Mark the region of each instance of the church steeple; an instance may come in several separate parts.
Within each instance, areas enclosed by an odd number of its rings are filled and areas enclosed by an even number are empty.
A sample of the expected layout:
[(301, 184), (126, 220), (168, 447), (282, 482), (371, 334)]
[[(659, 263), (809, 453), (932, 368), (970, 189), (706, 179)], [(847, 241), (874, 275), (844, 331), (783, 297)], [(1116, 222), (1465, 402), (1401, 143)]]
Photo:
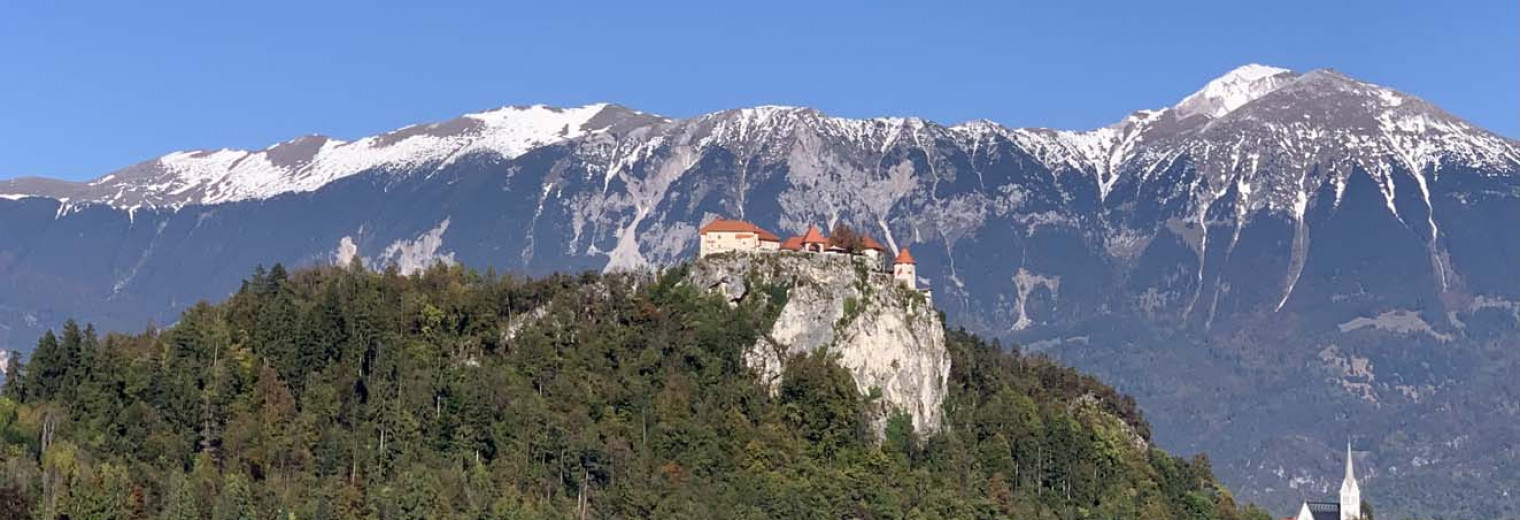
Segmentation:
[(1345, 476), (1340, 491), (1340, 520), (1360, 520), (1361, 516), (1360, 506), (1361, 502), (1359, 486), (1355, 478), (1351, 444), (1348, 438), (1345, 463)]

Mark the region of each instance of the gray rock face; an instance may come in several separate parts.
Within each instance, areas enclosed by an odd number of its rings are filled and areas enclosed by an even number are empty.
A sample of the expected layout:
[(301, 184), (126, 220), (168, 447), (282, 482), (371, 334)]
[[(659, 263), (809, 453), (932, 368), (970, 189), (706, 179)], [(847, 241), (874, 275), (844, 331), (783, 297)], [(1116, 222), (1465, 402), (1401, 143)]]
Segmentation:
[[(730, 253), (707, 257), (692, 264), (689, 283), (720, 291), (732, 301), (753, 297), (771, 297), (759, 287), (785, 287), (786, 302), (770, 331), (746, 353), (746, 361), (772, 385), (779, 384), (785, 360), (792, 355), (822, 350), (838, 357), (838, 363), (851, 373), (862, 394), (879, 393), (886, 410), (910, 414), (917, 432), (933, 432), (940, 428), (951, 362), (938, 313), (922, 295), (893, 280), (889, 274), (875, 269), (860, 259), (841, 256), (781, 252), (777, 253)], [(879, 416), (878, 432), (887, 417)]]

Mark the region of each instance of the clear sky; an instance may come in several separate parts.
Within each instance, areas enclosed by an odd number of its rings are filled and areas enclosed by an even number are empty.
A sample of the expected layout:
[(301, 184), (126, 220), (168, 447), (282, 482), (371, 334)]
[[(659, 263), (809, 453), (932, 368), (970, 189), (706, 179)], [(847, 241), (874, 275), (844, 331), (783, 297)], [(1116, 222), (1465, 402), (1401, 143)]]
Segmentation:
[(509, 104), (579, 105), (603, 100), (676, 117), (757, 104), (808, 105), (839, 116), (917, 115), (946, 124), (984, 117), (1007, 125), (1086, 129), (1109, 124), (1136, 109), (1167, 106), (1234, 66), (1255, 62), (1300, 70), (1330, 68), (1414, 94), (1508, 137), (1520, 137), (1520, 2), (1512, 1), (1047, 1), (923, 2), (767, 0), (741, 4), (726, 1), (336, 2), (266, 0), (259, 2), (130, 2), (14, 1), (0, 7), (0, 179), (30, 174), (81, 180), (178, 149), (257, 148), (313, 132), (347, 139)]

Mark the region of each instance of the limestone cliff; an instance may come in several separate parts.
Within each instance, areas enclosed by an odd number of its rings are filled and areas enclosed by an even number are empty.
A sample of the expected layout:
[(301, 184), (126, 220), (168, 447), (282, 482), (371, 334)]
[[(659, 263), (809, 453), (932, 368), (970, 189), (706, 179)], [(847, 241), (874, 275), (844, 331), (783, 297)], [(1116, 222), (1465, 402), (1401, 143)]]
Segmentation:
[[(877, 402), (886, 410), (910, 414), (916, 431), (927, 432), (939, 429), (950, 364), (941, 318), (926, 298), (869, 266), (863, 258), (783, 252), (779, 253), (724, 253), (693, 262), (688, 279), (697, 286), (722, 291), (732, 303), (751, 298), (782, 298), (786, 299), (771, 330), (746, 352), (746, 360), (771, 385), (779, 383), (784, 359), (794, 354), (824, 349), (838, 357), (838, 363), (850, 372), (863, 395), (879, 395)], [(887, 414), (878, 417), (878, 430)]]

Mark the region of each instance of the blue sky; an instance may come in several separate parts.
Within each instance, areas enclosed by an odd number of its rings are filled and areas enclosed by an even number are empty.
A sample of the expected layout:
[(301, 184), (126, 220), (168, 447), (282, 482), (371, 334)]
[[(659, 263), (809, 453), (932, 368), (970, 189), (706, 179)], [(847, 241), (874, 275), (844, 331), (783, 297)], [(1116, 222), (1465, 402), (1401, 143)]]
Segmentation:
[(917, 115), (948, 124), (983, 117), (1009, 125), (1086, 129), (1108, 124), (1136, 109), (1167, 106), (1234, 66), (1255, 62), (1302, 70), (1326, 67), (1417, 95), (1505, 136), (1520, 137), (1520, 2), (1496, 0), (1458, 3), (1399, 1), (957, 2), (769, 1), (739, 5), (731, 2), (284, 2), (99, 2), (13, 2), (0, 9), (0, 179), (29, 174), (82, 180), (178, 149), (257, 148), (311, 132), (350, 138), (508, 104), (578, 105), (604, 100), (676, 117), (757, 104), (809, 105), (839, 116)]

